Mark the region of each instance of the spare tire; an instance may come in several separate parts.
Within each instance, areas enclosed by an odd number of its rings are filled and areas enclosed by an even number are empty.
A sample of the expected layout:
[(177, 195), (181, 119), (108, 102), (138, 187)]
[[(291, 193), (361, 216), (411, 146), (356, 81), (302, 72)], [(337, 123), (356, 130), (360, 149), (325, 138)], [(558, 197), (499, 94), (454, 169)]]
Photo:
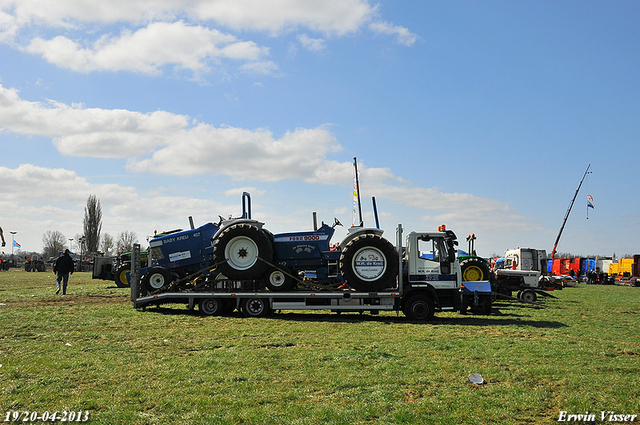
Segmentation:
[(231, 279), (251, 280), (260, 278), (268, 269), (268, 265), (265, 261), (271, 262), (273, 258), (273, 246), (267, 235), (255, 225), (244, 223), (239, 223), (225, 228), (214, 241), (213, 250), (214, 261), (218, 264), (220, 272)]
[(340, 255), (340, 271), (347, 284), (356, 290), (370, 292), (374, 292), (397, 287), (396, 280), (398, 272), (398, 255), (393, 245), (387, 240), (378, 235), (368, 233), (356, 237), (347, 243)]

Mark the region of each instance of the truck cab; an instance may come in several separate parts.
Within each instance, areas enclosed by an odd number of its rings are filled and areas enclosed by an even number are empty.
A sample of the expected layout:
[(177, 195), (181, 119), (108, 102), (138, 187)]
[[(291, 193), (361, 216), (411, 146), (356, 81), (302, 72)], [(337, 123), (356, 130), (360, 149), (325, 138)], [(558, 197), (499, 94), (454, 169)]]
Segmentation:
[(455, 233), (444, 228), (437, 232), (412, 232), (407, 235), (405, 252), (403, 258), (403, 297), (402, 308), (406, 316), (414, 320), (428, 320), (433, 317), (434, 310), (451, 310), (465, 313), (469, 307), (472, 312), (478, 312), (482, 314), (490, 314), (492, 303), (492, 294), (490, 282), (484, 281), (462, 282), (462, 275), (460, 263), (456, 260), (456, 248), (457, 242)]
[(429, 285), (436, 289), (461, 289), (461, 279), (460, 266), (455, 257), (455, 251), (456, 235), (451, 231), (444, 232), (412, 232), (407, 235), (406, 253), (407, 271), (407, 278), (406, 283), (413, 286)]

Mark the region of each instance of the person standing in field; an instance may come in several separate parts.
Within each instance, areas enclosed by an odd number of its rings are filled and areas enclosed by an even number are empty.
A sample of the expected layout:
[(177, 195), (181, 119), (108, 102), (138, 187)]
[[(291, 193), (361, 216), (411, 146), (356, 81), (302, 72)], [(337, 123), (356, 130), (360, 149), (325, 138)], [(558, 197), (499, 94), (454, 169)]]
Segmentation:
[(74, 269), (74, 265), (73, 260), (70, 255), (70, 251), (66, 249), (63, 255), (60, 256), (55, 262), (53, 270), (57, 275), (56, 282), (57, 280), (57, 289), (56, 294), (60, 294), (59, 293), (62, 288), (63, 295), (66, 295), (67, 286), (70, 274), (73, 274)]

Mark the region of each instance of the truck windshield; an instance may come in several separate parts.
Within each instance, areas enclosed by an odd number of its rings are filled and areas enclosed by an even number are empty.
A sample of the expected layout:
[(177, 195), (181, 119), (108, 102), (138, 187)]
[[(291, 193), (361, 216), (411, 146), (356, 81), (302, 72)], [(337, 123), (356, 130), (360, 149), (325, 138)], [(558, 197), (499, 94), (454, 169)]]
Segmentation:
[(446, 261), (448, 252), (446, 246), (445, 241), (441, 238), (433, 238), (428, 241), (419, 241), (419, 250), (421, 258), (438, 262)]

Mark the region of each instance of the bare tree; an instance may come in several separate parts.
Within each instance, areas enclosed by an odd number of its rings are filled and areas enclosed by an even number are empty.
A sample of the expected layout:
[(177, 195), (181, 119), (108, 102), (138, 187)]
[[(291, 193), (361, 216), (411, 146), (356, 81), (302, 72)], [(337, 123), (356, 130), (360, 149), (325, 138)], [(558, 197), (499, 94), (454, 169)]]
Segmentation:
[(117, 238), (116, 247), (118, 252), (125, 252), (132, 251), (133, 247), (133, 244), (138, 243), (138, 239), (135, 232), (128, 231), (124, 231), (119, 233)]
[(84, 211), (85, 213), (83, 223), (85, 242), (85, 247), (86, 252), (94, 252), (98, 250), (99, 246), (101, 229), (102, 227), (102, 214), (100, 202), (95, 195), (90, 195), (87, 201), (87, 205)]
[(73, 240), (71, 243), (72, 247), (70, 247), (70, 250), (74, 253), (76, 253), (80, 257), (80, 253), (86, 251), (86, 241), (83, 234), (76, 233)]
[(67, 240), (61, 232), (57, 231), (48, 231), (43, 234), (42, 242), (43, 240), (43, 256), (46, 260), (51, 257), (57, 256), (60, 251), (64, 250), (67, 242)]
[(108, 254), (110, 250), (114, 249), (115, 243), (114, 239), (110, 234), (106, 233), (102, 236), (101, 249), (101, 251), (106, 254)]

